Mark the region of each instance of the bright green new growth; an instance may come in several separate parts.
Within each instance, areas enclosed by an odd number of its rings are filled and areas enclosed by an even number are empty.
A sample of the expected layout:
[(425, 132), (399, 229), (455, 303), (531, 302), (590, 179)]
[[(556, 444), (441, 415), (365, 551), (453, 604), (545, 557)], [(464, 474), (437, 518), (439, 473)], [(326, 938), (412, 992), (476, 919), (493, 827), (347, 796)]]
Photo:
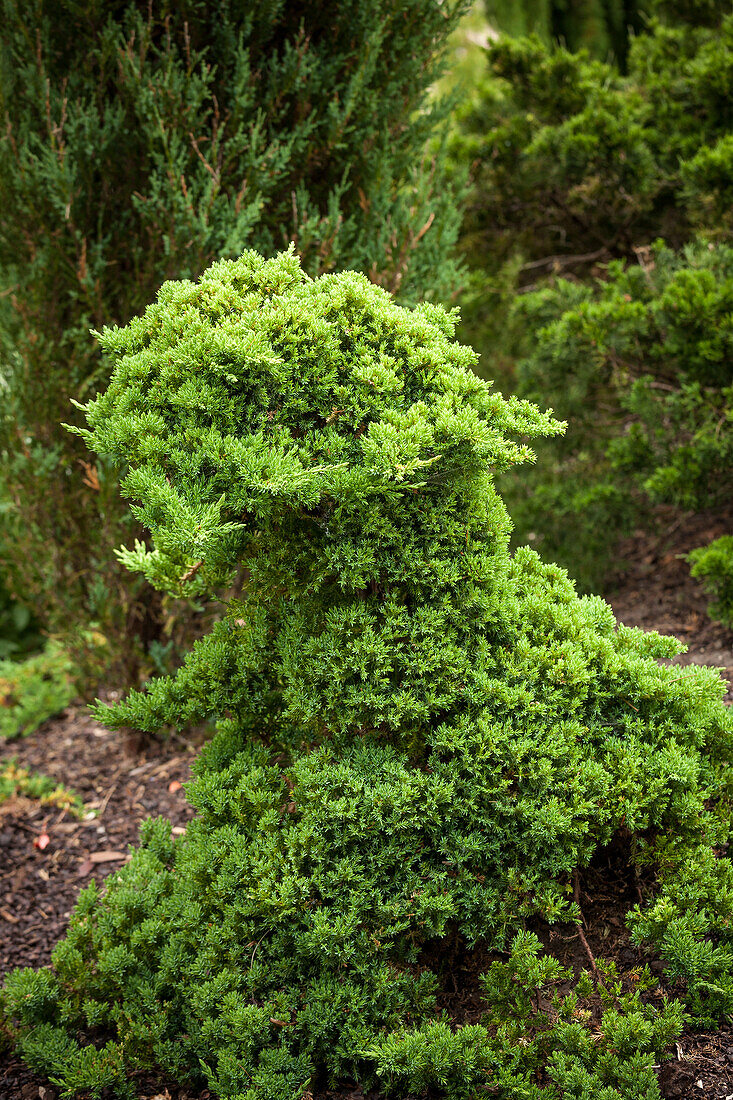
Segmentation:
[[(654, 996), (648, 974), (630, 991), (627, 978), (600, 964), (598, 991), (586, 974), (563, 998), (552, 987), (568, 977), (524, 925), (577, 920), (571, 876), (615, 837), (656, 876), (653, 896), (631, 917), (636, 938), (654, 944), (696, 1016), (710, 1019), (733, 1008), (733, 875), (714, 849), (726, 840), (731, 731), (714, 671), (660, 666), (655, 659), (679, 652), (678, 642), (618, 626), (603, 600), (577, 597), (564, 572), (525, 549), (509, 555), (509, 517), (491, 484), (494, 473), (531, 456), (521, 437), (554, 433), (559, 426), (527, 402), (503, 399), (473, 374), (474, 352), (452, 341), (454, 318), (435, 306), (399, 309), (386, 292), (353, 271), (310, 280), (290, 253), (269, 261), (250, 253), (212, 266), (198, 282), (168, 283), (143, 317), (100, 337), (115, 367), (109, 389), (87, 407), (89, 445), (130, 465), (123, 487), (152, 542), (123, 553), (128, 565), (172, 592), (228, 593), (226, 614), (177, 675), (100, 712), (114, 725), (159, 726), (215, 717), (219, 732), (201, 754), (189, 795), (199, 814), (179, 841), (162, 819), (145, 824), (141, 849), (101, 895), (85, 890), (50, 971), (18, 971), (5, 985), (5, 1014), (28, 1061), (64, 1084), (66, 1097), (112, 1084), (121, 1096), (134, 1096), (130, 1074), (151, 1065), (233, 1100), (294, 1100), (338, 1081), (379, 1082), (395, 1095), (477, 1096), (608, 1099), (658, 1096), (653, 1065), (681, 1026), (682, 1005)], [(483, 979), (487, 1015), (481, 1023), (453, 1026), (436, 1001), (448, 944), (496, 951)], [(78, 1033), (108, 1037), (104, 1046), (78, 1043)]]
[(692, 564), (691, 574), (701, 579), (706, 590), (713, 598), (708, 610), (711, 617), (718, 619), (733, 630), (733, 536), (722, 536), (705, 547), (700, 547), (688, 556)]

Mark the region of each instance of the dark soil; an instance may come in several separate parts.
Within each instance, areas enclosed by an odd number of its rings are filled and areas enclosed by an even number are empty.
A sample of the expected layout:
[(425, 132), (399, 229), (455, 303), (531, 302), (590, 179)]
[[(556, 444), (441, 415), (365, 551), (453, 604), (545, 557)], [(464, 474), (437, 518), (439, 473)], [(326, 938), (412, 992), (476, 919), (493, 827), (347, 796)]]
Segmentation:
[(704, 664), (718, 667), (729, 686), (725, 701), (733, 703), (733, 633), (707, 616), (708, 600), (699, 582), (690, 576), (686, 555), (692, 550), (733, 531), (733, 508), (726, 514), (707, 512), (673, 519), (653, 538), (641, 531), (620, 545), (619, 558), (624, 560), (624, 570), (607, 597), (620, 621), (625, 624), (676, 636), (688, 647), (687, 652), (674, 660), (675, 664)]
[[(175, 830), (184, 830), (192, 814), (183, 787), (196, 746), (178, 738), (164, 743), (141, 743), (107, 731), (77, 707), (48, 722), (30, 738), (0, 747), (0, 759), (16, 756), (20, 765), (51, 776), (79, 794), (96, 816), (79, 821), (69, 814), (20, 797), (0, 805), (0, 975), (16, 966), (47, 965), (54, 945), (62, 937), (79, 890), (93, 878), (99, 883), (123, 864), (144, 818), (161, 814), (172, 820)], [(689, 650), (675, 662), (717, 665), (725, 679), (733, 679), (733, 633), (707, 619), (705, 597), (681, 555), (726, 531), (725, 520), (702, 515), (675, 522), (654, 539), (640, 534), (622, 547), (627, 569), (609, 598), (621, 622), (681, 637)], [(623, 916), (645, 894), (646, 884), (634, 876), (621, 837), (614, 846), (598, 854), (578, 884), (587, 948), (574, 928), (534, 929), (549, 949), (567, 966), (589, 967), (588, 951), (616, 961), (620, 972), (632, 971), (646, 960), (629, 942)], [(714, 1032), (686, 1034), (680, 1040), (673, 1059), (659, 1067), (660, 1088), (666, 1100), (733, 1100), (733, 1027), (723, 1027)], [(424, 958), (442, 976), (441, 1004), (457, 1022), (477, 1022), (483, 1012), (478, 976), (491, 962), (483, 951), (467, 951), (459, 941)], [(12, 1057), (0, 1058), (0, 1100), (57, 1100), (58, 1090)], [(140, 1078), (137, 1087), (138, 1100), (209, 1100), (209, 1091), (191, 1092), (176, 1083)], [(381, 1100), (355, 1087), (312, 1096), (312, 1100)], [(42, 849), (33, 843), (45, 833), (50, 840)], [(661, 964), (651, 964), (661, 976)]]
[[(85, 820), (20, 796), (0, 804), (0, 974), (18, 966), (38, 967), (48, 963), (55, 943), (62, 937), (80, 890), (93, 879), (100, 883), (129, 859), (128, 848), (137, 842), (140, 821), (162, 813), (181, 831), (192, 815), (182, 785), (188, 778), (194, 747), (179, 741), (144, 746), (105, 729), (88, 716), (81, 706), (49, 721), (30, 738), (1, 746), (0, 760), (15, 756), (20, 766), (48, 775), (80, 795), (90, 812)], [(12, 1057), (4, 1066), (0, 1054), (0, 1100), (56, 1100), (57, 1091), (42, 1078), (30, 1072)], [(151, 1097), (169, 1098), (160, 1083), (140, 1092), (141, 1099)], [(44, 834), (50, 838), (43, 850), (33, 844)], [(171, 1100), (189, 1100), (184, 1092), (170, 1092)], [(195, 1098), (205, 1100), (206, 1092)]]
[[(18, 965), (38, 967), (49, 963), (52, 947), (63, 931), (80, 889), (93, 879), (100, 883), (129, 859), (128, 847), (137, 842), (139, 823), (147, 817), (162, 814), (171, 820), (176, 830), (183, 830), (192, 815), (182, 785), (189, 777), (189, 765), (193, 752), (185, 744), (169, 742), (138, 751), (117, 734), (103, 728), (85, 713), (85, 708), (71, 708), (61, 716), (46, 723), (34, 736), (2, 746), (0, 758), (15, 757), (20, 766), (50, 776), (79, 795), (90, 812), (81, 821), (65, 812), (19, 796), (0, 804), (0, 973)], [(45, 833), (50, 839), (42, 851), (33, 843)]]

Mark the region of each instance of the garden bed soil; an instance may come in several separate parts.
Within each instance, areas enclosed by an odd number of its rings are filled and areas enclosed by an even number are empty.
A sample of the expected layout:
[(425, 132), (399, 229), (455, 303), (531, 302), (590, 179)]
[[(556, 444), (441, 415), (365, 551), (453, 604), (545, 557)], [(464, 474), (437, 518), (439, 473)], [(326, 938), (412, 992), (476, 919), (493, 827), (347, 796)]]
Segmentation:
[[(99, 883), (125, 863), (142, 819), (160, 814), (170, 819), (176, 831), (183, 831), (192, 815), (184, 790), (196, 746), (178, 737), (166, 742), (142, 742), (105, 730), (80, 707), (72, 707), (40, 728), (32, 737), (0, 747), (0, 760), (15, 756), (20, 766), (49, 775), (77, 793), (97, 816), (79, 820), (65, 812), (19, 796), (0, 805), (0, 975), (17, 966), (47, 965), (54, 945), (63, 935), (79, 890), (93, 879)], [(725, 531), (725, 519), (703, 515), (675, 521), (653, 539), (641, 534), (624, 543), (625, 571), (609, 597), (617, 616), (625, 624), (677, 635), (689, 648), (676, 662), (718, 665), (724, 678), (733, 679), (733, 633), (706, 618), (706, 598), (692, 578), (682, 555)], [(623, 840), (598, 855), (579, 882), (587, 945), (594, 954), (615, 960), (622, 974), (641, 964), (642, 956), (629, 942), (623, 915), (643, 896), (645, 884), (635, 879), (622, 850)], [(659, 1067), (660, 1087), (665, 1100), (729, 1100), (733, 1095), (733, 1027), (723, 1027), (714, 1032), (683, 1034), (673, 1058)], [(458, 941), (438, 958), (425, 959), (442, 974), (441, 1004), (457, 1022), (475, 1022), (483, 1014), (478, 976), (490, 962), (483, 951), (467, 952)], [(0, 1056), (0, 1100), (57, 1100), (58, 1089), (26, 1068), (13, 1056)], [(537, 933), (566, 966), (588, 967), (587, 951), (575, 928), (536, 928)], [(173, 1082), (140, 1078), (136, 1086), (139, 1100), (210, 1100), (209, 1090), (192, 1092)], [(348, 1087), (338, 1092), (318, 1092), (311, 1100), (380, 1100), (379, 1095)]]
[(733, 703), (733, 633), (721, 624), (712, 621), (707, 614), (708, 600), (700, 583), (691, 576), (686, 558), (690, 551), (733, 531), (733, 506), (722, 512), (706, 512), (680, 517), (669, 511), (666, 522), (661, 514), (659, 533), (653, 537), (642, 531), (622, 543), (618, 555), (623, 564), (607, 596), (619, 620), (625, 624), (676, 636), (688, 647), (687, 652), (674, 660), (675, 664), (705, 664), (717, 667), (728, 686), (726, 702)]

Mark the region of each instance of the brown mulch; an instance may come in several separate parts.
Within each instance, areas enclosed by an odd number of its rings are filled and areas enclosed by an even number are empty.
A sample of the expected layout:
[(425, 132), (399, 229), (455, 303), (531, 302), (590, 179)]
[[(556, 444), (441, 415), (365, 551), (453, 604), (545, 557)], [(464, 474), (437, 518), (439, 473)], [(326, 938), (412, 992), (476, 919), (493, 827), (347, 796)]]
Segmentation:
[[(89, 811), (81, 821), (66, 812), (20, 796), (0, 804), (0, 975), (18, 966), (40, 967), (49, 963), (54, 944), (63, 936), (80, 889), (94, 880), (99, 884), (127, 861), (129, 846), (137, 843), (139, 824), (147, 817), (162, 814), (172, 821), (175, 829), (183, 830), (194, 813), (186, 800), (182, 784), (188, 780), (194, 747), (178, 740), (144, 747), (97, 724), (82, 707), (74, 707), (44, 724), (34, 736), (0, 746), (0, 762), (12, 756), (21, 767), (50, 776), (81, 797)], [(20, 1064), (17, 1059), (0, 1056), (0, 1100), (56, 1100), (57, 1092), (49, 1083)], [(140, 1097), (166, 1096), (161, 1086), (140, 1092)], [(170, 1100), (189, 1100), (184, 1092), (173, 1091)]]
[[(14, 756), (19, 766), (51, 777), (79, 795), (89, 811), (81, 821), (65, 811), (19, 796), (0, 805), (0, 974), (15, 966), (40, 966), (48, 964), (52, 948), (64, 930), (80, 889), (93, 879), (100, 883), (129, 859), (128, 847), (137, 843), (139, 824), (147, 817), (161, 814), (170, 819), (177, 830), (183, 830), (193, 814), (182, 785), (189, 779), (193, 749), (180, 742), (159, 743), (134, 753), (123, 737), (99, 725), (80, 708), (70, 708), (63, 715), (44, 724), (34, 736), (1, 746), (0, 761)], [(44, 836), (49, 838), (44, 848), (38, 846)]]
[(677, 1045), (677, 1057), (661, 1067), (659, 1076), (661, 1091), (666, 1100), (731, 1100), (733, 1096), (733, 1028), (726, 1026), (711, 1034), (684, 1034)]
[(733, 632), (707, 617), (708, 600), (699, 581), (691, 577), (686, 555), (693, 549), (706, 544), (719, 536), (733, 532), (733, 508), (725, 513), (704, 513), (672, 518), (654, 538), (641, 531), (623, 542), (618, 557), (624, 560), (624, 570), (607, 597), (618, 619), (625, 624), (676, 636), (689, 647), (687, 652), (674, 660), (676, 664), (704, 664), (718, 667), (729, 684), (726, 702), (733, 702)]
[[(164, 743), (139, 743), (104, 729), (80, 707), (72, 707), (27, 739), (0, 747), (0, 758), (17, 757), (19, 765), (49, 775), (76, 792), (97, 816), (79, 821), (69, 814), (20, 797), (0, 805), (0, 975), (17, 966), (47, 965), (54, 944), (62, 937), (79, 890), (93, 878), (99, 883), (125, 863), (129, 844), (136, 845), (140, 821), (162, 813), (179, 830), (184, 830), (192, 815), (183, 788), (196, 747), (178, 738)], [(654, 538), (640, 534), (623, 544), (626, 571), (609, 598), (620, 622), (679, 636), (689, 648), (676, 662), (717, 665), (726, 679), (733, 679), (733, 634), (707, 618), (706, 599), (681, 555), (733, 528), (733, 517), (701, 515), (673, 521)], [(633, 877), (627, 855), (616, 846), (598, 854), (581, 879), (580, 892), (588, 945), (596, 955), (615, 958), (620, 970), (636, 967), (644, 960), (629, 942), (623, 915), (635, 904), (646, 885)], [(684, 1034), (677, 1046), (676, 1058), (659, 1067), (659, 1081), (664, 1100), (733, 1100), (733, 1027), (723, 1027), (713, 1032)], [(440, 1003), (459, 1022), (475, 1022), (483, 1013), (478, 976), (490, 962), (481, 950), (466, 951), (458, 941), (429, 963), (442, 975)], [(12, 1056), (0, 1057), (0, 1100), (57, 1100), (59, 1091)], [(538, 929), (539, 936), (566, 966), (588, 967), (584, 945), (572, 929)], [(138, 1100), (210, 1100), (208, 1089), (194, 1094), (174, 1082), (140, 1078), (137, 1085)], [(356, 1087), (336, 1093), (321, 1093), (312, 1100), (379, 1100)], [(44, 848), (33, 844), (42, 836), (49, 837)]]

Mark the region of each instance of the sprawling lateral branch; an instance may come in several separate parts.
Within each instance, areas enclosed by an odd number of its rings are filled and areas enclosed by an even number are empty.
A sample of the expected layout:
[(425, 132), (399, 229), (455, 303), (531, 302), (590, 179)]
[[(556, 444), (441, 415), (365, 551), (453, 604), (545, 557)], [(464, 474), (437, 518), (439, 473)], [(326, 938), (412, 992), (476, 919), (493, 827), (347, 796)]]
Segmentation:
[[(251, 253), (211, 267), (198, 283), (168, 283), (142, 318), (100, 337), (116, 368), (108, 391), (87, 406), (89, 445), (128, 464), (123, 487), (152, 541), (121, 553), (125, 562), (164, 589), (222, 596), (238, 572), (240, 594), (177, 675), (102, 711), (109, 723), (151, 729), (214, 717), (219, 731), (201, 755), (189, 794), (200, 813), (179, 842), (163, 820), (146, 824), (142, 848), (102, 896), (86, 890), (51, 971), (18, 972), (5, 988), (6, 1012), (26, 1056), (75, 1089), (112, 1082), (124, 1096), (132, 1069), (151, 1064), (207, 1084), (215, 1095), (240, 1100), (290, 1100), (339, 1079), (382, 1080), (399, 1095), (496, 1096), (616, 1098), (629, 1082), (655, 1096), (654, 1060), (680, 1026), (680, 1004), (646, 1004), (640, 988), (608, 995), (601, 1034), (590, 1034), (595, 1013), (577, 1013), (578, 999), (596, 994), (581, 983), (545, 1017), (538, 993), (564, 974), (526, 929), (526, 920), (578, 922), (576, 873), (622, 832), (635, 862), (658, 868), (655, 894), (631, 919), (637, 940), (655, 944), (700, 1013), (713, 1017), (733, 1001), (728, 921), (733, 912), (730, 865), (713, 850), (728, 835), (721, 807), (732, 741), (714, 671), (659, 666), (655, 658), (678, 653), (677, 642), (618, 626), (600, 598), (578, 598), (564, 573), (527, 550), (508, 553), (509, 517), (492, 484), (492, 473), (531, 456), (521, 437), (557, 432), (559, 425), (527, 403), (505, 400), (472, 374), (473, 352), (453, 342), (453, 318), (435, 305), (404, 309), (356, 273), (307, 279), (292, 252), (267, 262)], [(451, 943), (510, 953), (483, 976), (487, 1014), (483, 1024), (451, 1028), (435, 1006), (440, 974), (429, 963)], [(78, 1044), (77, 1033), (101, 1025), (111, 1037), (102, 1049)]]

